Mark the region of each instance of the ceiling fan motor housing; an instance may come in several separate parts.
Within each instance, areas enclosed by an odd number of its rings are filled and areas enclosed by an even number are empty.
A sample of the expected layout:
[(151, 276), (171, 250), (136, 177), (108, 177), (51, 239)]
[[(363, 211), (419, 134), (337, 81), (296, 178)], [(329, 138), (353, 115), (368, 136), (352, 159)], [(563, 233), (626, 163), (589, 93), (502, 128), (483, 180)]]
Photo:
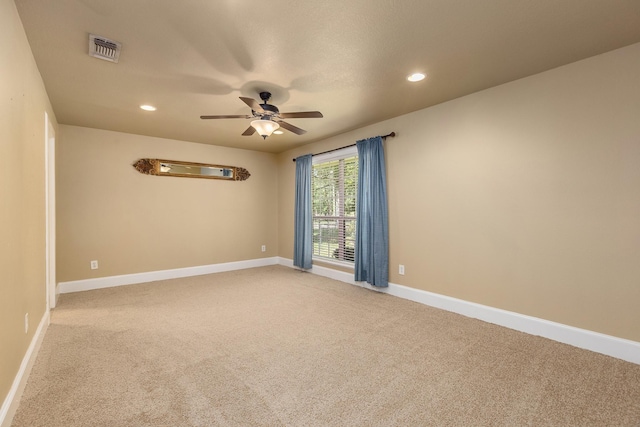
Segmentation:
[(260, 105), (264, 111), (264, 113), (257, 113), (255, 114), (260, 115), (263, 117), (267, 116), (269, 117), (274, 116), (279, 114), (279, 109), (275, 106), (270, 104), (264, 103), (265, 104), (260, 104)]

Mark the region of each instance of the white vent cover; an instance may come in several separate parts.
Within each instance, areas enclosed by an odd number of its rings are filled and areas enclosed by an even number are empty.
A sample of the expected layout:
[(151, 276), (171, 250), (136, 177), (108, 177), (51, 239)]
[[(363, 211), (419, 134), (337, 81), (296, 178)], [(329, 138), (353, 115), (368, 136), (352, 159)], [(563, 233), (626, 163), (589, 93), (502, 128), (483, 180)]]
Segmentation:
[(90, 33), (89, 38), (89, 55), (101, 59), (116, 63), (118, 62), (121, 49), (121, 43), (99, 36)]

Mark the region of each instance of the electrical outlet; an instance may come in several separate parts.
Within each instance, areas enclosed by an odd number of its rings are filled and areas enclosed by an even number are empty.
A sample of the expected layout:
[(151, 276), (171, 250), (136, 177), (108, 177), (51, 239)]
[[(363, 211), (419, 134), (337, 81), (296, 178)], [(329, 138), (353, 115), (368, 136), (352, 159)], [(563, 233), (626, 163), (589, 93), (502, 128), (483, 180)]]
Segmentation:
[(404, 275), (405, 273), (405, 266), (400, 264), (399, 267), (399, 273), (400, 275)]
[(24, 320), (24, 324), (25, 334), (29, 333), (28, 332), (29, 326), (29, 314), (27, 313), (26, 312)]
[(264, 252), (266, 252), (266, 245), (262, 245), (261, 247), (261, 251)]
[(98, 269), (98, 261), (96, 260), (92, 260), (90, 263), (90, 268), (93, 270)]

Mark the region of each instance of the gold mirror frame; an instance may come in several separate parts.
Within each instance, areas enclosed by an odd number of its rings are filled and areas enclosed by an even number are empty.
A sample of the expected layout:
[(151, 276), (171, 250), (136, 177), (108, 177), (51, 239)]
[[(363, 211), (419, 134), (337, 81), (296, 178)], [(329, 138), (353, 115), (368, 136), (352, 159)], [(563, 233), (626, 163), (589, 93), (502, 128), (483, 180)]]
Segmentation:
[(241, 167), (218, 165), (200, 163), (158, 159), (151, 159), (145, 158), (139, 160), (133, 164), (134, 168), (143, 174), (161, 176), (168, 176), (226, 180), (241, 181), (247, 180), (251, 174), (245, 169)]

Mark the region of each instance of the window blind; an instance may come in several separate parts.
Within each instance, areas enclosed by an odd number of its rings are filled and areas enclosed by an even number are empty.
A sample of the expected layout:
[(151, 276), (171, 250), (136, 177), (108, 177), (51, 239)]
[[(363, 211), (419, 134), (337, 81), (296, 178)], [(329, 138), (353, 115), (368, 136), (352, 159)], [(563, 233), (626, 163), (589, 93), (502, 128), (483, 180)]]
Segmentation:
[(343, 157), (335, 158), (314, 164), (312, 169), (313, 223), (313, 255), (317, 257), (348, 262), (354, 262), (355, 231), (356, 227), (356, 197), (358, 173), (358, 157), (351, 151), (345, 153)]

